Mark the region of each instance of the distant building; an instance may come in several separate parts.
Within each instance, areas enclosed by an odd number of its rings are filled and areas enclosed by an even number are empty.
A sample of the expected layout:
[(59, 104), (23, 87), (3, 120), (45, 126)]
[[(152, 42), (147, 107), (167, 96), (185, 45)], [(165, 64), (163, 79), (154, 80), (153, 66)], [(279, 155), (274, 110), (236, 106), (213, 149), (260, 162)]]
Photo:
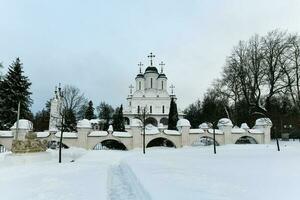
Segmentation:
[[(142, 63), (139, 63), (140, 70), (135, 79), (135, 87), (131, 85), (130, 87), (130, 93), (127, 98), (127, 105), (123, 112), (127, 125), (129, 125), (133, 118), (137, 118), (141, 114), (143, 109), (146, 107), (147, 112), (147, 116), (146, 123), (156, 126), (162, 123), (165, 127), (168, 123), (168, 117), (171, 98), (174, 98), (175, 102), (178, 99), (174, 93), (174, 86), (172, 85), (170, 86), (171, 90), (171, 94), (169, 94), (168, 89), (168, 80), (166, 75), (163, 70), (165, 64), (162, 62), (159, 64), (161, 68), (159, 73), (157, 68), (153, 64), (153, 58), (156, 56), (151, 53), (148, 57), (150, 58), (150, 66), (147, 67), (143, 73), (142, 70)], [(179, 117), (181, 120), (184, 116), (182, 112), (178, 111)]]

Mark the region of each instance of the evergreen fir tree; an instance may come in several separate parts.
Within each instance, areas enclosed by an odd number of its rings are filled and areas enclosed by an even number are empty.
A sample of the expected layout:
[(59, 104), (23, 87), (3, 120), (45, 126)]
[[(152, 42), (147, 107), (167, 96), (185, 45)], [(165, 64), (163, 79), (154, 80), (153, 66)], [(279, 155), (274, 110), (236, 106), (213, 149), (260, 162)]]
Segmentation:
[(90, 120), (94, 118), (95, 114), (94, 116), (94, 111), (93, 102), (91, 101), (89, 101), (88, 106), (85, 112), (85, 119), (86, 119)]
[(9, 70), (0, 83), (0, 128), (7, 129), (11, 127), (16, 120), (17, 116), (16, 112), (18, 107), (18, 102), (20, 102), (20, 118), (30, 119), (32, 118), (32, 114), (29, 109), (32, 104), (32, 100), (29, 95), (33, 94), (29, 91), (31, 83), (27, 77), (23, 75), (23, 68), (19, 58), (18, 58), (10, 65)]
[(174, 102), (174, 98), (171, 98), (170, 107), (169, 115), (168, 126), (168, 130), (177, 130), (177, 127), (176, 127), (178, 119), (179, 119), (178, 116), (177, 105), (175, 101)]
[(125, 127), (123, 113), (123, 107), (121, 104), (120, 108), (117, 108), (115, 114), (113, 116), (113, 125), (114, 131), (119, 131), (123, 132), (125, 131)]

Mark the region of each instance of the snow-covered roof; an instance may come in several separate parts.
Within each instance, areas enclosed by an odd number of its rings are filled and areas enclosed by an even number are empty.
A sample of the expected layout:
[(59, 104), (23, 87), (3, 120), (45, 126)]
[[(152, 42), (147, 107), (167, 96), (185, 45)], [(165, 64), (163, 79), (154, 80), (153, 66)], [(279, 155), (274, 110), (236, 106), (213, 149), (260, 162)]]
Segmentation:
[(102, 119), (91, 119), (90, 122), (92, 124), (100, 124), (98, 123), (103, 122), (106, 120)]
[(214, 134), (213, 133), (214, 130), (215, 130), (215, 134), (223, 134), (223, 131), (218, 129), (214, 129), (208, 129), (208, 133)]
[(233, 127), (233, 128), (231, 132), (234, 134), (239, 134), (246, 133), (246, 130), (242, 128), (240, 128), (237, 126)]
[[(75, 132), (63, 132), (63, 138), (77, 138), (77, 133)], [(58, 132), (54, 135), (59, 138), (60, 138), (61, 134), (61, 132)]]
[(248, 123), (242, 123), (241, 126), (241, 128), (246, 130), (250, 129), (248, 125), (246, 124)]
[(263, 130), (257, 129), (249, 129), (248, 132), (252, 134), (262, 134), (265, 132)]
[(223, 118), (219, 120), (217, 125), (218, 127), (225, 126), (231, 126), (232, 128), (233, 125), (231, 120), (227, 118)]
[(200, 128), (201, 129), (190, 129), (189, 133), (192, 134), (203, 134), (204, 132), (204, 130)]
[(116, 137), (127, 137), (125, 138), (129, 137), (132, 137), (132, 134), (128, 132), (113, 132), (112, 135)]
[(149, 125), (146, 125), (145, 129), (145, 133), (146, 135), (150, 135), (159, 134), (160, 133), (159, 129), (151, 124), (147, 124)]
[(43, 131), (45, 132), (36, 132), (37, 136), (37, 138), (45, 138), (49, 136), (51, 134), (47, 131)]
[(206, 123), (201, 123), (199, 126), (200, 129), (209, 129), (209, 125)]
[[(32, 122), (26, 119), (20, 119), (19, 121), (18, 128), (20, 129), (29, 130), (33, 130), (33, 126)], [(16, 129), (17, 123), (16, 121), (13, 126), (12, 125), (11, 130), (14, 129)]]
[(159, 123), (158, 126), (158, 128), (162, 129), (163, 127), (164, 129), (164, 125), (161, 123)]
[(255, 125), (256, 126), (272, 126), (272, 121), (268, 118), (260, 118), (256, 120)]
[(12, 131), (0, 131), (0, 137), (13, 137), (13, 135)]
[(82, 119), (84, 120), (79, 120), (77, 124), (77, 128), (92, 128), (90, 120), (86, 119)]
[(136, 127), (141, 127), (142, 125), (142, 121), (139, 119), (135, 119), (137, 118), (131, 120), (131, 126)]
[(191, 126), (189, 121), (186, 119), (181, 119), (177, 121), (177, 127), (190, 127)]
[(180, 135), (182, 134), (178, 131), (174, 130), (164, 130), (164, 133), (167, 135)]
[(94, 137), (101, 137), (109, 135), (108, 134), (108, 132), (106, 131), (93, 131), (87, 136)]

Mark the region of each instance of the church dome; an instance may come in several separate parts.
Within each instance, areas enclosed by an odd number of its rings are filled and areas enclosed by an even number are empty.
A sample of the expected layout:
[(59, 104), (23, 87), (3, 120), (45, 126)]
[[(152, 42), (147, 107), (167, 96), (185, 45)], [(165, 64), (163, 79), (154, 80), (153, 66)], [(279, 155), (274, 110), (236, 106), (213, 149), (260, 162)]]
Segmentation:
[(140, 74), (137, 75), (136, 78), (144, 78), (144, 75), (140, 73)]
[(160, 73), (162, 74), (159, 74), (158, 78), (167, 78), (165, 74), (164, 73)]
[(154, 73), (158, 73), (158, 72), (157, 68), (153, 66), (150, 66), (146, 68), (145, 73), (152, 73), (150, 72)]

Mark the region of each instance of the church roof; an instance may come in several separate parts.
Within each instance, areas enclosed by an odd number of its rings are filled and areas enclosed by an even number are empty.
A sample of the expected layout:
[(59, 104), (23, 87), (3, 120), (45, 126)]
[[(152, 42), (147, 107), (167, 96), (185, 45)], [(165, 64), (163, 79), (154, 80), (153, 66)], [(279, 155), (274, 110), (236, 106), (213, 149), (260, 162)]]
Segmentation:
[(152, 73), (150, 72), (158, 73), (158, 72), (157, 68), (153, 66), (150, 66), (146, 68), (145, 73)]

